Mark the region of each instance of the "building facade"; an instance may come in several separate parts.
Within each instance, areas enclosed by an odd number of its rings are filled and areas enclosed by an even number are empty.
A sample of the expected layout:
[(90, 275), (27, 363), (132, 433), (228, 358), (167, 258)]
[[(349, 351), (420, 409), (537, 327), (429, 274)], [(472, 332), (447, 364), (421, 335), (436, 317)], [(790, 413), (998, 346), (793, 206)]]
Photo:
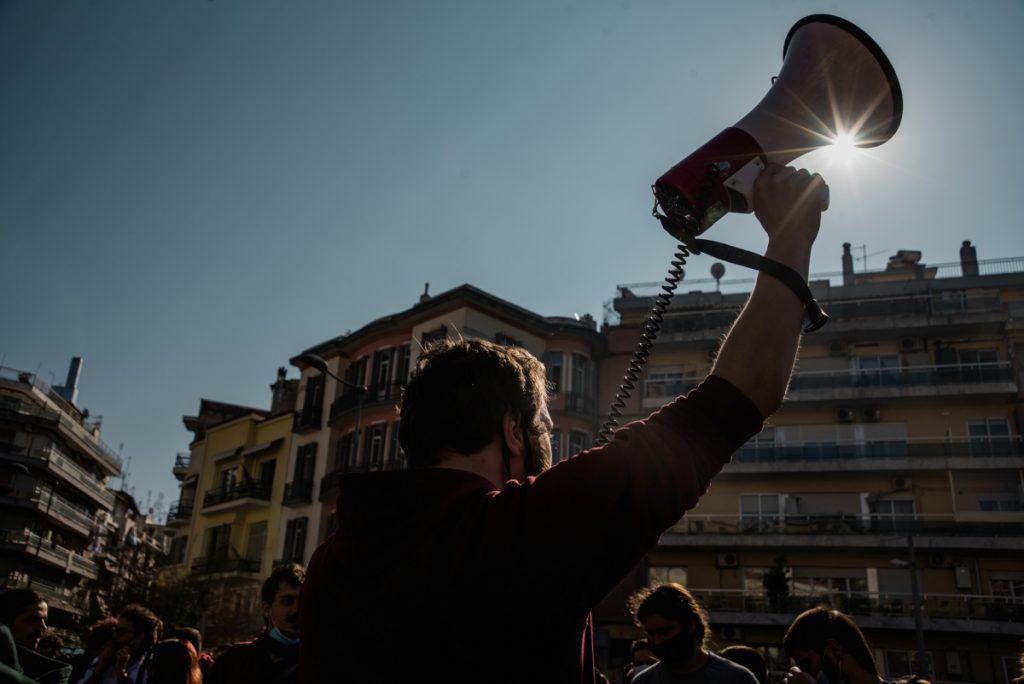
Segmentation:
[(193, 435), (189, 453), (176, 456), (173, 470), (180, 482), (179, 499), (170, 509), (166, 526), (173, 531), (167, 573), (187, 575), (191, 581), (208, 584), (213, 590), (210, 608), (201, 619), (201, 626), (211, 643), (221, 643), (253, 635), (261, 626), (258, 589), (273, 567), (282, 527), (282, 503), (285, 487), (285, 473), (292, 437), (295, 381), (287, 381), (282, 368), (274, 385), (270, 411), (202, 399), (198, 414), (182, 418), (185, 426)]
[[(919, 252), (900, 251), (881, 272), (855, 273), (849, 245), (844, 246), (842, 282), (814, 281), (811, 289), (833, 319), (825, 328), (805, 337), (784, 406), (724, 469), (696, 508), (667, 533), (645, 562), (602, 606), (596, 617), (609, 647), (609, 660), (617, 662), (636, 633), (623, 609), (624, 596), (646, 584), (676, 580), (691, 589), (708, 609), (719, 645), (738, 642), (760, 647), (772, 658), (772, 670), (789, 668), (780, 648), (784, 631), (799, 611), (821, 604), (848, 612), (864, 630), (881, 669), (890, 677), (909, 674), (915, 642), (914, 603), (921, 603), (926, 644), (934, 680), (1008, 683), (1014, 675), (1024, 633), (1024, 468), (1020, 353), (1024, 348), (1024, 259), (978, 260), (972, 245), (964, 243), (959, 264), (922, 265)], [(675, 297), (629, 412), (637, 418), (690, 389), (710, 370), (719, 343), (748, 295), (695, 291)], [(621, 323), (607, 329), (609, 354), (602, 364), (601, 396), (607, 404), (653, 298), (623, 286), (614, 304)]]
[(113, 515), (117, 495), (106, 484), (121, 474), (121, 457), (101, 440), (99, 422), (76, 405), (78, 379), (83, 360), (75, 357), (64, 387), (53, 387), (37, 374), (0, 367), (0, 556), (0, 580), (5, 588), (28, 587), (40, 593), (48, 602), (53, 626), (70, 630), (101, 610), (96, 601), (96, 584), (101, 574), (99, 551), (103, 534), (102, 523)]

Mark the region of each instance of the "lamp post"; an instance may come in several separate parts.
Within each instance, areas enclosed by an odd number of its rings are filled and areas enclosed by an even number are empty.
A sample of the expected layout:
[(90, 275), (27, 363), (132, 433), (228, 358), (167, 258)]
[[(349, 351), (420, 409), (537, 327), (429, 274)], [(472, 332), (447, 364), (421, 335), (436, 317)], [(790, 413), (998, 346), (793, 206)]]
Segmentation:
[(918, 567), (916, 563), (915, 550), (912, 535), (907, 535), (907, 543), (909, 560), (893, 559), (889, 562), (894, 566), (908, 569), (911, 574), (911, 586), (916, 642), (916, 650), (913, 661), (914, 674), (919, 678), (932, 681), (931, 665), (927, 662), (924, 639), (923, 622), (920, 590), (918, 576)]
[(364, 397), (368, 388), (364, 385), (350, 382), (340, 377), (331, 371), (329, 369), (326, 362), (320, 356), (310, 353), (305, 353), (299, 356), (299, 360), (313, 368), (333, 378), (336, 382), (357, 392), (356, 420), (355, 421), (355, 442), (358, 455), (358, 449), (360, 434), (361, 413)]

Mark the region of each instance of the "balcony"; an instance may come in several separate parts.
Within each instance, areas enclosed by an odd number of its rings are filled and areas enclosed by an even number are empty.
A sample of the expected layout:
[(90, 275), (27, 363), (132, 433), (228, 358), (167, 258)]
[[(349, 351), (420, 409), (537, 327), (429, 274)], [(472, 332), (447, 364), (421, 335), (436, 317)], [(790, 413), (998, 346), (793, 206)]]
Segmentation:
[(53, 493), (52, 490), (36, 487), (30, 498), (36, 509), (42, 512), (49, 518), (64, 527), (87, 537), (91, 535), (96, 524), (94, 519), (89, 512), (71, 503), (62, 497)]
[(215, 558), (201, 557), (194, 560), (191, 567), (192, 574), (197, 576), (218, 575), (222, 574), (233, 575), (259, 575), (261, 562), (257, 560), (236, 558)]
[(187, 475), (190, 464), (191, 455), (188, 453), (179, 452), (181, 453), (176, 454), (172, 472), (179, 481), (183, 479)]
[(0, 544), (7, 544), (21, 547), (24, 552), (38, 557), (39, 561), (44, 562), (68, 572), (74, 572), (82, 576), (95, 580), (98, 576), (98, 565), (93, 561), (65, 547), (42, 538), (33, 532), (26, 530), (16, 530), (0, 529)]
[(308, 409), (304, 409), (295, 413), (292, 431), (298, 433), (319, 430), (322, 425), (322, 405), (316, 405)]
[(30, 585), (27, 578), (21, 579), (8, 584), (6, 588), (30, 589), (42, 595), (51, 610), (57, 608), (77, 616), (84, 616), (86, 612), (85, 608), (88, 604), (88, 596), (84, 591), (76, 590), (61, 586), (33, 577)]
[(1010, 362), (995, 363), (906, 366), (896, 369), (828, 371), (813, 371), (794, 373), (787, 396), (787, 402), (826, 399), (886, 398), (915, 396), (930, 397), (951, 394), (1014, 393), (1017, 389)]
[(204, 511), (215, 507), (226, 508), (223, 504), (242, 503), (254, 503), (261, 505), (269, 503), (271, 492), (269, 486), (259, 482), (249, 482), (251, 483), (236, 484), (224, 487), (219, 487), (208, 491), (204, 496), (203, 505)]
[[(387, 383), (370, 385), (362, 396), (362, 407), (366, 408), (384, 404), (393, 404), (400, 401), (405, 382), (395, 381)], [(344, 415), (353, 410), (359, 405), (360, 392), (348, 389), (332, 402), (329, 421), (331, 425)]]
[(992, 522), (960, 521), (952, 514), (851, 514), (817, 515), (791, 514), (758, 517), (727, 514), (696, 515), (688, 514), (663, 535), (660, 544), (667, 547), (700, 545), (717, 546), (818, 546), (852, 548), (880, 547), (885, 548), (905, 548), (907, 536), (913, 535), (921, 548), (993, 548), (996, 538), (1000, 549), (1024, 549), (1024, 522)]
[(577, 393), (567, 393), (564, 395), (565, 401), (565, 411), (575, 413), (589, 417), (593, 417), (596, 411), (596, 401), (595, 397)]
[(103, 482), (52, 446), (28, 451), (0, 450), (0, 458), (23, 463), (29, 466), (45, 468), (87, 495), (107, 510), (112, 510), (115, 498), (114, 492), (106, 488)]
[(296, 506), (308, 504), (312, 502), (312, 493), (314, 482), (311, 480), (297, 480), (286, 484), (282, 503), (286, 506)]
[(191, 518), (194, 508), (193, 502), (174, 502), (169, 508), (167, 519), (167, 524), (175, 524), (188, 521)]

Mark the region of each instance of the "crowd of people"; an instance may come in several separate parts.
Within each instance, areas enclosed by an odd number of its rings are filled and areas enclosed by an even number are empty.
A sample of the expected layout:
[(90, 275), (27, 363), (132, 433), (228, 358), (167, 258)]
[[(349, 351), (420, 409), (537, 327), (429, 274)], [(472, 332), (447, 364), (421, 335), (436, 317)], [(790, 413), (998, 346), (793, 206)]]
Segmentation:
[(264, 627), (253, 639), (213, 650), (204, 650), (201, 631), (192, 626), (165, 626), (162, 620), (145, 606), (134, 604), (123, 607), (117, 614), (95, 621), (82, 636), (79, 650), (62, 649), (59, 637), (47, 629), (48, 607), (44, 597), (30, 589), (9, 589), (0, 594), (0, 684), (234, 684), (253, 683), (284, 684), (298, 681), (299, 648), (298, 621), (298, 598), (305, 576), (304, 568), (296, 564), (278, 566), (263, 583), (259, 593)]

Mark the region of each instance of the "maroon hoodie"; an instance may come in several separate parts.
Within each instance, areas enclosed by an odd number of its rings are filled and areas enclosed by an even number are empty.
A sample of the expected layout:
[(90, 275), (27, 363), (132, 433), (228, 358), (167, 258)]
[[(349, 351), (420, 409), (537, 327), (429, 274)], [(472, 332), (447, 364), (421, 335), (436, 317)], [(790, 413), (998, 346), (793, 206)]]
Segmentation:
[(740, 446), (761, 429), (762, 418), (752, 401), (725, 380), (711, 376), (689, 395), (616, 432), (612, 444), (587, 450), (524, 482), (508, 481), (501, 490), (479, 475), (446, 467), (344, 476), (338, 498), (338, 531), (317, 549), (310, 562), (301, 600), (301, 667), (304, 681), (312, 683), (405, 681), (546, 682), (595, 682), (590, 611), (655, 545), (660, 535), (698, 502), (712, 478)]

